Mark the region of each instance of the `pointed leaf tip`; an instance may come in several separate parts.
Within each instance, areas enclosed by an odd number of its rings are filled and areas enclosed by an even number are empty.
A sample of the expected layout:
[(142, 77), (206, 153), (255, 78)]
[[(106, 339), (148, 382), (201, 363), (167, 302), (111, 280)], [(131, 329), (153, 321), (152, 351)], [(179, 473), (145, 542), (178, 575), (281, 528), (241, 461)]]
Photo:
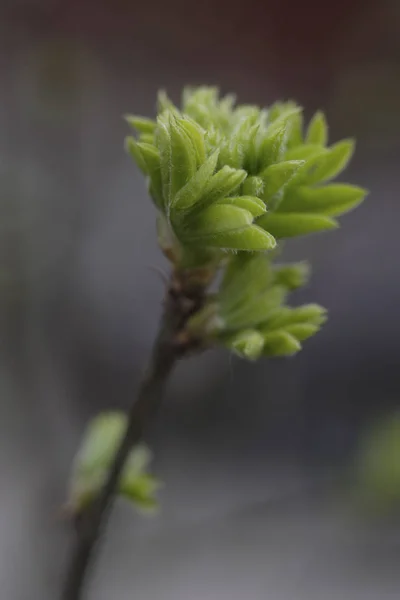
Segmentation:
[(124, 115), (124, 119), (129, 125), (131, 127), (140, 133), (147, 134), (153, 134), (155, 130), (156, 126), (156, 122), (148, 118), (136, 116), (137, 115)]
[(300, 213), (316, 213), (328, 216), (338, 216), (352, 210), (362, 203), (368, 192), (364, 189), (359, 187), (345, 184), (334, 183), (315, 187), (302, 186), (289, 190), (280, 204), (277, 210), (280, 213), (295, 212)]
[(328, 140), (328, 128), (325, 116), (320, 110), (314, 116), (310, 122), (308, 128), (305, 142), (308, 144), (318, 144), (322, 146), (325, 146)]

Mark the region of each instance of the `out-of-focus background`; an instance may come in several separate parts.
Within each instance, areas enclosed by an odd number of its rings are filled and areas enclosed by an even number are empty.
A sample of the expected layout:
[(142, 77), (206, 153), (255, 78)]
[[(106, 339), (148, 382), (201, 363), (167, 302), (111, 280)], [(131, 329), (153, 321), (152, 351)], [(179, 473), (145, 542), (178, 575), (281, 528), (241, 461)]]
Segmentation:
[(400, 140), (400, 3), (396, 0), (338, 0), (333, 3), (206, 0), (201, 3), (122, 0), (0, 0), (0, 551), (0, 595), (3, 600), (58, 599), (70, 537), (69, 526), (59, 518), (73, 456), (88, 419), (104, 408), (125, 408), (132, 401), (157, 325), (163, 286), (153, 267), (166, 267), (156, 246), (153, 210), (142, 178), (123, 151), (124, 113), (153, 115), (157, 89), (164, 86), (176, 102), (185, 84), (218, 84), (223, 92), (236, 91), (241, 102), (267, 104), (278, 99), (296, 98), (310, 116), (319, 107), (327, 112), (332, 140), (355, 135), (359, 147), (345, 178), (371, 190), (362, 208), (343, 218), (340, 231), (288, 244), (286, 256), (312, 260), (314, 276), (303, 298), (329, 307), (330, 321), (296, 359), (245, 364), (219, 351), (181, 365), (172, 380), (163, 412), (148, 439), (155, 453), (154, 470), (166, 484), (161, 494), (162, 512), (156, 519), (146, 519), (118, 504), (87, 597), (99, 600), (243, 600), (387, 600), (399, 597), (400, 429), (400, 323), (399, 162)]

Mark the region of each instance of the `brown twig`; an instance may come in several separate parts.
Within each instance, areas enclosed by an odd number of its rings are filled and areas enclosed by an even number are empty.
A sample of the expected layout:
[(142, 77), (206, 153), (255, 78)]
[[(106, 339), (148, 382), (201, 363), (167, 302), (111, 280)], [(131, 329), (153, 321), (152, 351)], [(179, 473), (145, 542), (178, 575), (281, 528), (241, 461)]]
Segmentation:
[(204, 299), (204, 286), (193, 286), (192, 282), (186, 282), (175, 275), (171, 280), (159, 333), (155, 341), (148, 369), (143, 379), (136, 400), (129, 411), (127, 428), (103, 488), (98, 498), (85, 513), (81, 515), (76, 523), (76, 538), (72, 553), (65, 583), (62, 593), (62, 600), (81, 600), (96, 545), (113, 503), (121, 474), (131, 450), (142, 438), (145, 430), (156, 414), (160, 406), (165, 385), (177, 360), (193, 351), (196, 347), (196, 340), (192, 340), (183, 335), (188, 318), (202, 307)]

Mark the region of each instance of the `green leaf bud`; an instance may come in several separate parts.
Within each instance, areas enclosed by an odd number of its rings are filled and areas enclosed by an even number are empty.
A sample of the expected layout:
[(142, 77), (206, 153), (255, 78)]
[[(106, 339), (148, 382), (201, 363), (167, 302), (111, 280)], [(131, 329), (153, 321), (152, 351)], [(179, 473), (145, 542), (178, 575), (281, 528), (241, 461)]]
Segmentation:
[[(71, 484), (69, 503), (72, 510), (77, 514), (92, 502), (99, 492), (103, 485), (127, 425), (127, 416), (123, 413), (111, 412), (100, 415), (93, 419), (89, 426), (80, 449), (76, 457)], [(118, 488), (118, 493), (129, 499), (139, 508), (148, 508), (156, 506), (155, 493), (159, 486), (158, 482), (151, 476), (145, 472), (151, 459), (151, 454), (145, 445), (139, 445), (132, 450), (123, 470)]]

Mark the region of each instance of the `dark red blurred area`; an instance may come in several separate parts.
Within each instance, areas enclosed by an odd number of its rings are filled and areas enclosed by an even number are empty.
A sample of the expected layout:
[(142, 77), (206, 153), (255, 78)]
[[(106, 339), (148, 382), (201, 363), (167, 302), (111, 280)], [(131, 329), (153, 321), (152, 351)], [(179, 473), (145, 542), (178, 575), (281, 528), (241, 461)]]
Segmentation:
[(307, 86), (312, 78), (311, 71), (318, 73), (317, 86), (322, 90), (329, 85), (332, 74), (343, 62), (361, 61), (376, 53), (377, 45), (383, 46), (391, 24), (392, 3), (373, 0), (359, 0), (324, 3), (315, 0), (276, 2), (250, 0), (246, 2), (211, 1), (193, 2), (174, 0), (168, 2), (120, 1), (85, 1), (56, 2), (36, 0), (32, 2), (17, 1), (7, 8), (7, 15), (10, 20), (42, 36), (60, 36), (73, 37), (82, 43), (101, 41), (111, 43), (134, 50), (135, 55), (128, 58), (139, 65), (144, 57), (146, 61), (160, 61), (161, 65), (170, 60), (178, 61), (188, 70), (208, 64), (213, 73), (217, 66), (231, 70), (248, 68), (259, 73), (260, 83), (265, 73), (289, 92), (293, 85)]

